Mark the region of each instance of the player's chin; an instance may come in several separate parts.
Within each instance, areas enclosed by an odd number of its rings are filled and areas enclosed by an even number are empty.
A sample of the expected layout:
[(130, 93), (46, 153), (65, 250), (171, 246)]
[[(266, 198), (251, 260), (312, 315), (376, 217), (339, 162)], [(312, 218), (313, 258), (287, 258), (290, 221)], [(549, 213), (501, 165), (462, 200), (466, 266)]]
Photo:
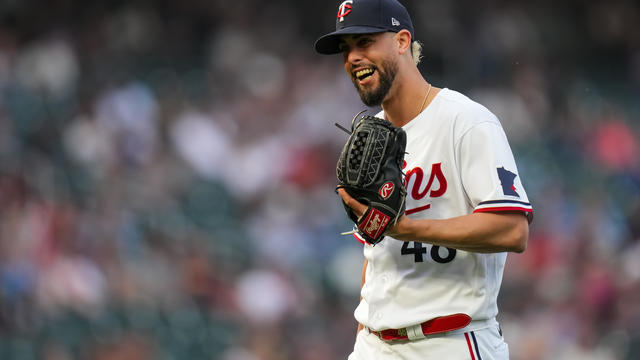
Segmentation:
[(379, 92), (379, 85), (373, 81), (367, 79), (367, 81), (360, 81), (356, 79), (355, 78), (354, 84), (356, 88), (361, 95), (369, 96), (373, 96)]
[(358, 93), (362, 101), (366, 106), (371, 107), (380, 106), (386, 95), (385, 93), (381, 92), (379, 88), (369, 89), (363, 89), (358, 86)]

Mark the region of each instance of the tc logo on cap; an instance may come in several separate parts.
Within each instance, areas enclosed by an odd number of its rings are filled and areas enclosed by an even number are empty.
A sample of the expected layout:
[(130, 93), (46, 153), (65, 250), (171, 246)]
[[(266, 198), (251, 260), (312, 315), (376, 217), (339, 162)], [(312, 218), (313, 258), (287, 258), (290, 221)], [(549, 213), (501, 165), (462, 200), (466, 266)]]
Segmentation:
[(345, 0), (339, 7), (337, 16), (340, 20), (338, 21), (342, 22), (344, 21), (344, 17), (350, 13), (352, 8), (351, 4), (354, 2), (351, 0)]

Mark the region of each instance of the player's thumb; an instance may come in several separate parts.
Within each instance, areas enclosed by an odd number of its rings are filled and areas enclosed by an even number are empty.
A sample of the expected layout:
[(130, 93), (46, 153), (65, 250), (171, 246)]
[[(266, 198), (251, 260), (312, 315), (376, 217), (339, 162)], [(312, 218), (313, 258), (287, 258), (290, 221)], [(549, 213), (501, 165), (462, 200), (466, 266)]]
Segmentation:
[(338, 188), (337, 191), (343, 202), (354, 211), (358, 218), (362, 217), (362, 216), (366, 211), (368, 207), (358, 201), (348, 194), (346, 190), (342, 188)]

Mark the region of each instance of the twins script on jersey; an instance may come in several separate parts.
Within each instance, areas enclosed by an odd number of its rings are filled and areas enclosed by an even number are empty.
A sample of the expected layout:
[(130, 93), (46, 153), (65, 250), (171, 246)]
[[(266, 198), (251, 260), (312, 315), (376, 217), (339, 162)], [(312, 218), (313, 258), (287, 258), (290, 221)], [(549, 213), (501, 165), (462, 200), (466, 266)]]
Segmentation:
[[(403, 127), (407, 135), (407, 143), (404, 167), (407, 194), (405, 215), (417, 219), (443, 219), (484, 211), (521, 211), (530, 216), (532, 209), (520, 179), (509, 144), (499, 121), (489, 110), (459, 93), (448, 89), (442, 89), (426, 109)], [(374, 330), (391, 328), (398, 329), (421, 323), (435, 317), (458, 313), (468, 314), (475, 320), (493, 319), (498, 311), (496, 303), (507, 253), (480, 254), (415, 242), (403, 242), (387, 237), (376, 246), (364, 244), (364, 254), (367, 259), (366, 280), (361, 292), (362, 300), (355, 311), (355, 317), (360, 323)]]

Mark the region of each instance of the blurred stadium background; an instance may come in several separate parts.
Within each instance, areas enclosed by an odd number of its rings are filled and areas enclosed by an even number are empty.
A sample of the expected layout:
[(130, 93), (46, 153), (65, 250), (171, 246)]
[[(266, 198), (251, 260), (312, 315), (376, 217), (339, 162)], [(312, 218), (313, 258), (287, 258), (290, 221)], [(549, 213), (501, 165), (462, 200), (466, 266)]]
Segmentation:
[[(362, 106), (341, 67), (341, 58), (316, 56), (311, 49), (315, 38), (333, 27), (334, 1), (241, 1), (213, 0), (149, 1), (0, 0), (0, 359), (31, 360), (109, 359), (344, 360), (352, 347), (356, 326), (351, 314), (357, 303), (362, 259), (360, 244), (338, 233), (350, 227), (333, 189), (335, 160), (345, 138), (332, 122), (347, 122)], [(508, 257), (498, 315), (515, 360), (562, 359), (640, 359), (640, 4), (633, 0), (551, 1), (404, 0), (426, 52), (420, 69), (434, 85), (463, 91), (498, 114), (508, 134), (536, 215), (527, 252)]]

